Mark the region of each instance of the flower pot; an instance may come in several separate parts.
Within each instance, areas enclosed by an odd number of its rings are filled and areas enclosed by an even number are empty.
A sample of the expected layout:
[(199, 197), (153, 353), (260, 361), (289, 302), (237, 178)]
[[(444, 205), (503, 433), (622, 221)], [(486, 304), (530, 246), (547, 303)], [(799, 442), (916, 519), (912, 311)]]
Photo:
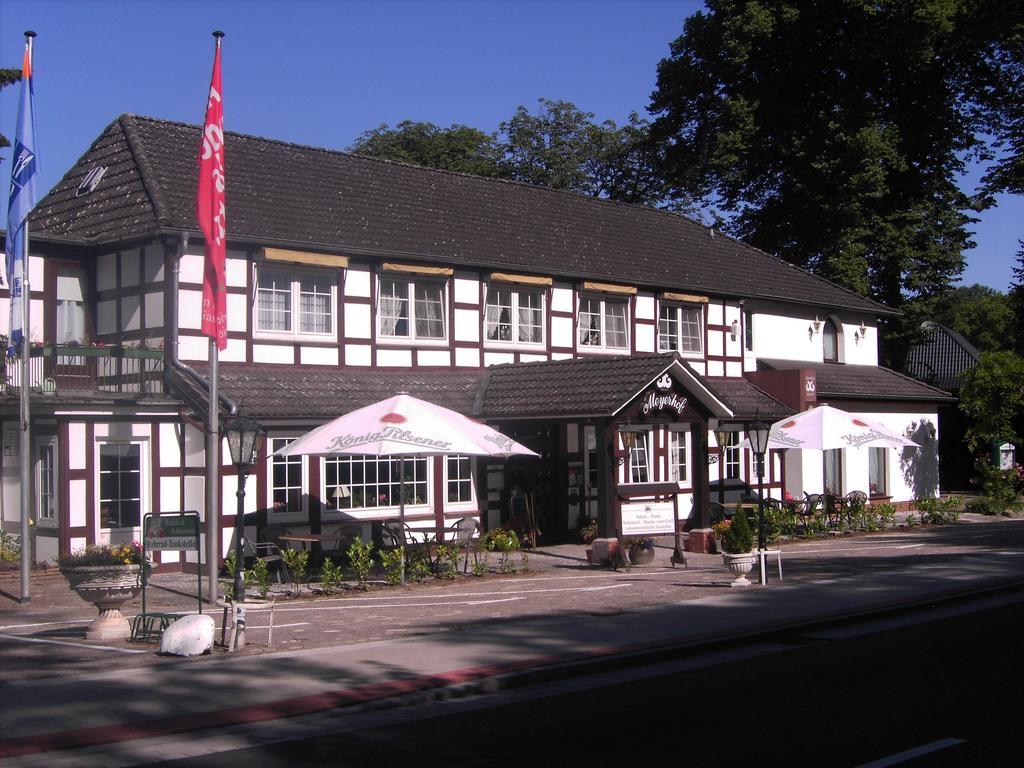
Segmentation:
[(729, 584), (732, 587), (748, 587), (751, 583), (745, 576), (752, 570), (756, 555), (752, 552), (748, 553), (738, 554), (723, 553), (723, 559), (725, 563), (730, 570), (737, 578)]
[(86, 638), (95, 641), (123, 640), (130, 636), (129, 622), (121, 613), (121, 606), (141, 591), (141, 574), (139, 564), (128, 565), (111, 565), (67, 567), (61, 569), (71, 588), (84, 600), (96, 606), (99, 614), (86, 631)]
[(653, 547), (649, 548), (639, 547), (630, 547), (628, 552), (630, 563), (635, 566), (641, 566), (651, 564), (655, 558), (655, 551)]

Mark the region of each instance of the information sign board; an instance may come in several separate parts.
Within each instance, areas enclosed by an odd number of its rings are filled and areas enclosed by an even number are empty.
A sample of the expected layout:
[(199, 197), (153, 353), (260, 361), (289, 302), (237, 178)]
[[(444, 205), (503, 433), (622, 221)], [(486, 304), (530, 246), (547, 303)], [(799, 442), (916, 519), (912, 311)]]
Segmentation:
[(646, 501), (623, 503), (621, 507), (622, 535), (627, 536), (656, 535), (667, 535), (675, 533), (675, 503), (672, 499), (668, 501)]
[(183, 513), (164, 513), (147, 515), (144, 536), (144, 545), (146, 550), (199, 550), (199, 522), (197, 513), (189, 512)]

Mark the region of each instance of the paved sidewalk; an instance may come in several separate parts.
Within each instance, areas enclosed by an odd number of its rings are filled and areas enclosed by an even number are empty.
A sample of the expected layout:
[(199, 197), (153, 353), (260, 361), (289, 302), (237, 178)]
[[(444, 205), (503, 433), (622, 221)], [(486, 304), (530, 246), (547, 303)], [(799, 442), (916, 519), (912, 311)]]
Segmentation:
[[(170, 659), (130, 644), (105, 652), (74, 645), (47, 646), (29, 641), (54, 639), (17, 626), (47, 617), (46, 621), (77, 621), (64, 635), (81, 634), (82, 607), (62, 596), (63, 581), (53, 584), (55, 605), (46, 607), (38, 596), (27, 606), (0, 606), (0, 645), (8, 674), (0, 687), (0, 713), (6, 734), (0, 748), (0, 764), (43, 765), (60, 750), (145, 739), (243, 723), (265, 722), (400, 696), (467, 686), (495, 687), (519, 679), (615, 665), (628, 656), (714, 645), (718, 641), (939, 600), (975, 590), (1019, 587), (1024, 581), (1024, 525), (1015, 521), (792, 544), (785, 548), (785, 581), (739, 591), (727, 587), (729, 577), (717, 556), (692, 555), (690, 569), (670, 569), (665, 560), (670, 550), (660, 546), (656, 565), (620, 573), (590, 569), (581, 563), (582, 547), (552, 548), (532, 555), (530, 576), (467, 582), (440, 588), (407, 588), (413, 637), (375, 636), (368, 630), (399, 603), (395, 596), (339, 600), (334, 608), (360, 608), (352, 614), (371, 614), (361, 626), (356, 618), (338, 625), (364, 627), (365, 639), (323, 636), (310, 647), (279, 652), (254, 644), (246, 655), (216, 654), (196, 659)], [(537, 607), (514, 616), (496, 612), (496, 605), (516, 604), (527, 591), (576, 606), (545, 613)], [(61, 674), (50, 677), (38, 662), (34, 674), (17, 674), (18, 654), (37, 652), (41, 646)], [(461, 594), (458, 612), (438, 623), (439, 603), (427, 599), (428, 592), (450, 604)], [(662, 602), (645, 603), (637, 597), (650, 591), (662, 594)], [(173, 592), (175, 576), (161, 590), (185, 601), (187, 592)]]

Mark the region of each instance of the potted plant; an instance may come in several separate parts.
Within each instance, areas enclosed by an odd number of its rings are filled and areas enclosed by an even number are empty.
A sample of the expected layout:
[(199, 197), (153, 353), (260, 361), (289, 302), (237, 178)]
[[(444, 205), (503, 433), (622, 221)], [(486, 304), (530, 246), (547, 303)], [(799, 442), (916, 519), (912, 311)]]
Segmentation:
[(655, 544), (654, 539), (648, 536), (642, 536), (630, 540), (627, 550), (631, 565), (646, 565), (652, 563), (655, 557)]
[(752, 569), (755, 558), (755, 554), (751, 551), (753, 546), (753, 534), (746, 516), (745, 511), (741, 509), (734, 515), (731, 523), (723, 533), (721, 541), (724, 562), (737, 578), (729, 584), (733, 587), (745, 587), (750, 585), (750, 581), (745, 577)]
[(82, 599), (95, 605), (100, 613), (85, 632), (88, 640), (102, 641), (124, 639), (130, 636), (129, 623), (120, 610), (123, 604), (137, 595), (142, 585), (141, 581), (143, 561), (141, 545), (136, 541), (129, 544), (88, 546), (57, 558), (58, 567), (68, 581), (69, 585)]
[(721, 541), (724, 535), (729, 529), (731, 525), (731, 520), (725, 519), (712, 524), (714, 547), (712, 554), (717, 553), (723, 553)]

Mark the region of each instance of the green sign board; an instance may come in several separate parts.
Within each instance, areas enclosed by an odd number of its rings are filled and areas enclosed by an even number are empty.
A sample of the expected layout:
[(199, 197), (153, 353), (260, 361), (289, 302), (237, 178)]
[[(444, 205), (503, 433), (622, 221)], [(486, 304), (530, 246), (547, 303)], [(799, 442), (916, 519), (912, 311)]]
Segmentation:
[(144, 545), (146, 550), (194, 550), (199, 551), (199, 522), (197, 513), (182, 513), (170, 514), (162, 513), (147, 515), (144, 536)]

